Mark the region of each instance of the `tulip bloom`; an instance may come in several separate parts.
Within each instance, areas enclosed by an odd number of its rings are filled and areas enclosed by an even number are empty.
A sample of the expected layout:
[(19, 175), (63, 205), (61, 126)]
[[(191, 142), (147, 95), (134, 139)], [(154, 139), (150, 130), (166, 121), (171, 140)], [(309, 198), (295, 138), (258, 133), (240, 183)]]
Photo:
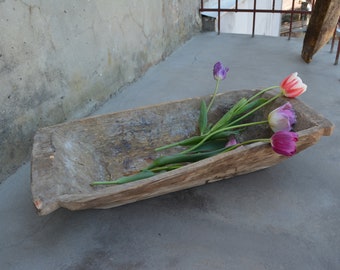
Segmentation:
[(225, 146), (227, 148), (233, 146), (237, 144), (237, 139), (236, 141), (235, 137), (231, 137)]
[(281, 82), (280, 87), (283, 94), (285, 96), (289, 98), (294, 98), (301, 95), (303, 93), (307, 90), (307, 85), (302, 82), (301, 78), (297, 76), (298, 74), (296, 71), (288, 76)]
[(284, 131), (279, 131), (275, 133), (274, 133), (270, 140), (272, 148), (277, 153), (286, 156), (291, 156), (295, 154), (296, 152), (296, 143), (298, 140), (298, 134), (294, 132)]
[(273, 131), (273, 132), (282, 131), (290, 131), (292, 128), (292, 124), (293, 126), (296, 122), (296, 116), (292, 106), (291, 103), (288, 102), (274, 110), (270, 113), (269, 112), (268, 119), (269, 125)]
[(229, 68), (228, 67), (224, 67), (222, 63), (221, 62), (217, 62), (214, 66), (213, 71), (213, 75), (215, 80), (224, 80), (226, 78), (227, 74), (227, 73), (229, 70)]

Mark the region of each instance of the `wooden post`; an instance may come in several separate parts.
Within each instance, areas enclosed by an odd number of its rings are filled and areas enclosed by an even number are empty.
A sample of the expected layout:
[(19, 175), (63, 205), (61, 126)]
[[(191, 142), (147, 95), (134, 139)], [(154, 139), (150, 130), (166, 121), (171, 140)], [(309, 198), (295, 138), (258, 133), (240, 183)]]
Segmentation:
[(318, 0), (315, 4), (312, 13), (307, 30), (304, 40), (303, 45), (301, 56), (306, 63), (310, 63), (314, 54), (321, 48), (331, 39), (339, 17), (340, 15), (340, 0)]

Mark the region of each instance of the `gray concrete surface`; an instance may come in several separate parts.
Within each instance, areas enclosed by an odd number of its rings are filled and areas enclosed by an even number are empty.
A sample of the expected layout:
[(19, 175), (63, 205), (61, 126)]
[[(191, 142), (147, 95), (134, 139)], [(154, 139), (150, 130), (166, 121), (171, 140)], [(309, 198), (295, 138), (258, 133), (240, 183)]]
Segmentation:
[(134, 81), (146, 72), (148, 68), (156, 64), (167, 56), (201, 29), (201, 22), (198, 9), (200, 0), (173, 1), (159, 0), (71, 1), (67, 0), (53, 1), (23, 0), (16, 1), (0, 0), (0, 83), (1, 87), (0, 96), (1, 115), (0, 120), (0, 182), (6, 178), (28, 158), (34, 133), (38, 128), (85, 116), (93, 112), (119, 90), (123, 86)]
[[(43, 217), (37, 216), (31, 200), (30, 185), (30, 163), (26, 164), (0, 185), (0, 255), (1, 269), (220, 269), (241, 270), (282, 269), (331, 270), (340, 269), (340, 168), (339, 131), (337, 127), (332, 137), (324, 137), (314, 146), (278, 165), (261, 171), (219, 182), (107, 210), (89, 210), (74, 212), (62, 209)], [(177, 99), (208, 94), (213, 91), (212, 65), (219, 59), (231, 68), (228, 77), (221, 85), (221, 91), (249, 88), (259, 88), (277, 84), (291, 72), (297, 71), (308, 85), (308, 90), (300, 98), (335, 124), (340, 127), (340, 66), (333, 66), (334, 54), (329, 54), (329, 46), (324, 47), (315, 57), (311, 64), (305, 64), (301, 59), (302, 40), (280, 38), (223, 34), (205, 33), (194, 37), (165, 60), (149, 70), (141, 79), (125, 88), (95, 113), (100, 114)]]

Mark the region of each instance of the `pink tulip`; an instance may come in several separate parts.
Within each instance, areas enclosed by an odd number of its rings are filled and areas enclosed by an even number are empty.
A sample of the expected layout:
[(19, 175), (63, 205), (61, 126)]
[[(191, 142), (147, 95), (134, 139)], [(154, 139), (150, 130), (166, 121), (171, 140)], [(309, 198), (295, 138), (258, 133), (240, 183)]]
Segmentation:
[(236, 141), (235, 137), (231, 136), (229, 140), (225, 146), (226, 148), (232, 146), (236, 145), (237, 143), (237, 139)]
[(291, 98), (295, 98), (295, 97), (299, 96), (307, 90), (307, 85), (302, 82), (301, 78), (297, 76), (298, 74), (296, 71), (288, 76), (281, 82), (280, 87), (282, 92), (284, 96)]
[(296, 122), (296, 116), (292, 106), (291, 103), (288, 102), (283, 105), (272, 111), (268, 116), (268, 121), (271, 128), (274, 132), (281, 131), (288, 131), (292, 130), (292, 124), (293, 126)]
[(271, 145), (274, 151), (279, 154), (286, 156), (291, 156), (295, 154), (296, 152), (296, 143), (298, 140), (298, 134), (294, 132), (284, 131), (279, 131), (275, 133), (274, 133), (272, 137), (271, 138)]

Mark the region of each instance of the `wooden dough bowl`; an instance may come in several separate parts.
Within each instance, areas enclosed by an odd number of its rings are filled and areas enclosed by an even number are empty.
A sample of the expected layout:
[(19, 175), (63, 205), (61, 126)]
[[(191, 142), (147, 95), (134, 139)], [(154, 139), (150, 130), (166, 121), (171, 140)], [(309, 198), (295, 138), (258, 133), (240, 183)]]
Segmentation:
[[(150, 178), (120, 185), (100, 186), (90, 186), (91, 182), (117, 178), (134, 173), (148, 165), (155, 158), (161, 155), (173, 153), (179, 149), (171, 149), (155, 152), (155, 148), (184, 139), (197, 133), (197, 125), (201, 98), (205, 98), (208, 103), (210, 96), (188, 99), (86, 118), (39, 129), (34, 138), (31, 165), (31, 189), (34, 203), (40, 215), (46, 215), (61, 207), (73, 210), (93, 208), (109, 208), (209, 183), (239, 175), (249, 173), (275, 165), (287, 158), (274, 152), (269, 143), (256, 142), (185, 166), (175, 170), (159, 174)], [(298, 134), (297, 153), (315, 144), (323, 136), (330, 136), (334, 127), (331, 122), (297, 99), (279, 98), (256, 113), (248, 121), (258, 121), (267, 119), (268, 113), (289, 100), (293, 106), (297, 115), (297, 122), (294, 129)], [(255, 90), (240, 90), (219, 94), (211, 110), (210, 121), (218, 119), (234, 104), (241, 98), (253, 95)], [(249, 128), (241, 134), (241, 139), (270, 138), (272, 133), (266, 124)], [(266, 93), (264, 97), (273, 97), (276, 93)]]

